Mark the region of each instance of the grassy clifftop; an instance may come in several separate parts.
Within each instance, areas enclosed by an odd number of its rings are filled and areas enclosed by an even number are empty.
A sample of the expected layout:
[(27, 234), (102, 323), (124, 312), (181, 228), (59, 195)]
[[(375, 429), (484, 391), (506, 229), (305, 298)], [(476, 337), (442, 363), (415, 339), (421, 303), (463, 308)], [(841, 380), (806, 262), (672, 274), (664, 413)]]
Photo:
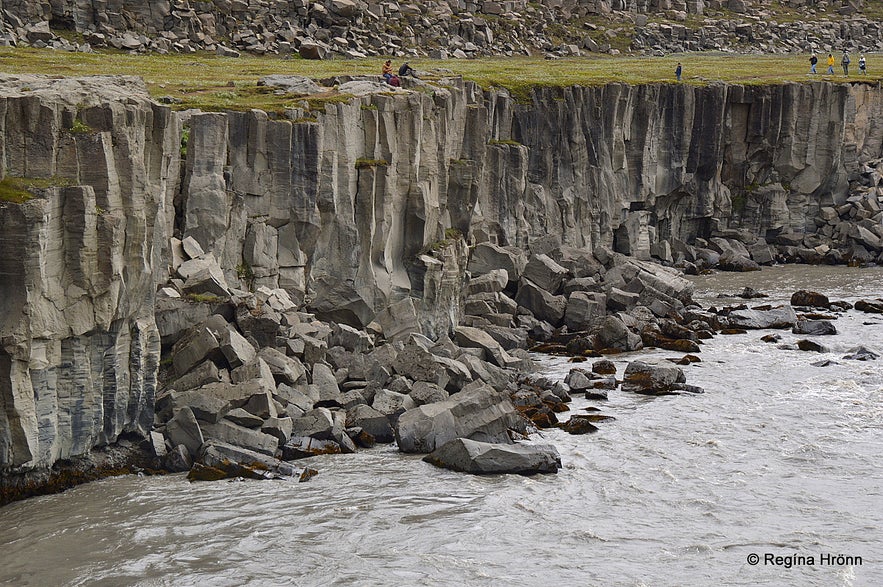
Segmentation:
[[(70, 53), (51, 50), (0, 48), (0, 73), (75, 76), (102, 74), (142, 75), (153, 97), (172, 97), (176, 108), (200, 108), (212, 110), (260, 108), (271, 112), (294, 106), (298, 100), (289, 96), (277, 96), (269, 89), (256, 86), (257, 78), (271, 74), (300, 75), (318, 79), (341, 75), (379, 74), (384, 59), (308, 61), (297, 58), (255, 57), (226, 58), (208, 54), (171, 55), (112, 53)], [(696, 53), (664, 57), (600, 56), (548, 60), (539, 58), (489, 58), (470, 60), (411, 60), (411, 64), (429, 80), (446, 75), (460, 75), (485, 87), (505, 87), (518, 96), (524, 96), (532, 86), (598, 85), (613, 82), (636, 84), (674, 82), (674, 70), (678, 62), (682, 63), (684, 83), (701, 85), (718, 81), (741, 84), (760, 84), (816, 80), (880, 83), (883, 78), (883, 54), (868, 54), (868, 76), (858, 74), (858, 55), (852, 55), (849, 79), (843, 76), (839, 65), (840, 55), (836, 55), (835, 76), (826, 75), (825, 55), (819, 55), (818, 75), (809, 75), (808, 55), (778, 55), (766, 56)]]

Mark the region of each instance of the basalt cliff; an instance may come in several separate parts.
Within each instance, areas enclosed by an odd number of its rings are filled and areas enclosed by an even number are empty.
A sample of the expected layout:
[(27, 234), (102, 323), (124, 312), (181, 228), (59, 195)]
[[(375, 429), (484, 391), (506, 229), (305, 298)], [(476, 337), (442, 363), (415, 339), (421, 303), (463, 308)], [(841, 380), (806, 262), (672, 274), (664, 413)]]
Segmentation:
[[(131, 434), (146, 439), (155, 424), (174, 419), (171, 446), (194, 444), (193, 454), (211, 434), (233, 445), (245, 426), (209, 416), (175, 396), (157, 403), (160, 373), (180, 392), (203, 385), (224, 386), (225, 409), (262, 413), (252, 444), (266, 448), (266, 435), (284, 442), (294, 433), (284, 419), (324, 418), (345, 447), (333, 408), (357, 408), (375, 379), (385, 382), (369, 396), (395, 404), (388, 413), (415, 406), (416, 381), (431, 381), (436, 392), (466, 390), (493, 369), (519, 365), (513, 344), (487, 342), (475, 328), (519, 327), (536, 339), (563, 325), (573, 332), (635, 303), (650, 306), (649, 291), (680, 312), (690, 296), (675, 276), (644, 260), (695, 268), (728, 258), (735, 263), (876, 261), (883, 246), (879, 204), (883, 150), (883, 91), (876, 85), (816, 83), (755, 86), (624, 85), (535, 89), (527, 103), (455, 78), (427, 84), (414, 79), (395, 92), (373, 80), (337, 80), (352, 98), (272, 117), (265, 112), (179, 113), (152, 101), (140, 80), (129, 78), (54, 79), (5, 75), (0, 80), (0, 174), (4, 179), (43, 180), (30, 199), (0, 203), (0, 288), (5, 305), (0, 322), (0, 474), (7, 485)], [(428, 343), (450, 337), (462, 347), (481, 348), (481, 365), (465, 355), (437, 359), (431, 378), (415, 373)], [(378, 352), (380, 340), (400, 341), (395, 357), (342, 368), (342, 353)], [(265, 386), (232, 392), (241, 382), (258, 380)]]

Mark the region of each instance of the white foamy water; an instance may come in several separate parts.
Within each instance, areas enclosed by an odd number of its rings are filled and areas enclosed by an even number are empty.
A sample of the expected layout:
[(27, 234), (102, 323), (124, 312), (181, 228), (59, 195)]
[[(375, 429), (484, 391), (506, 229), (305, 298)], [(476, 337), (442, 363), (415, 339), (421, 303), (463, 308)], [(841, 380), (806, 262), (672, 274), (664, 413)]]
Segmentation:
[[(717, 337), (703, 345), (702, 362), (685, 368), (688, 382), (705, 388), (705, 394), (650, 398), (614, 391), (607, 402), (575, 400), (571, 414), (591, 405), (616, 418), (590, 436), (572, 436), (555, 429), (542, 434), (559, 448), (564, 466), (558, 475), (477, 477), (443, 471), (389, 447), (312, 460), (321, 473), (310, 482), (228, 482), (189, 484), (183, 476), (107, 479), (52, 496), (37, 498), (0, 508), (0, 585), (528, 585), (706, 586), (711, 585), (871, 586), (883, 584), (883, 362), (842, 361), (844, 351), (860, 343), (883, 351), (883, 318), (849, 311), (836, 321), (840, 335), (817, 338), (833, 350), (825, 354), (783, 350), (759, 341), (762, 332)], [(883, 270), (791, 266), (750, 274), (721, 274), (697, 279), (697, 299), (719, 305), (718, 292), (739, 292), (746, 284), (773, 296), (748, 305), (786, 300), (795, 289), (811, 288), (838, 299), (883, 297)], [(663, 350), (614, 357), (621, 373), (629, 359), (678, 356)], [(561, 359), (544, 358), (547, 373), (563, 377), (572, 366)], [(861, 557), (861, 564), (831, 565), (821, 563), (825, 554)], [(809, 365), (824, 357), (839, 362), (826, 368)], [(766, 554), (784, 557), (779, 565), (763, 563)], [(762, 557), (755, 567), (747, 562), (750, 554)], [(799, 338), (781, 330), (785, 343)]]

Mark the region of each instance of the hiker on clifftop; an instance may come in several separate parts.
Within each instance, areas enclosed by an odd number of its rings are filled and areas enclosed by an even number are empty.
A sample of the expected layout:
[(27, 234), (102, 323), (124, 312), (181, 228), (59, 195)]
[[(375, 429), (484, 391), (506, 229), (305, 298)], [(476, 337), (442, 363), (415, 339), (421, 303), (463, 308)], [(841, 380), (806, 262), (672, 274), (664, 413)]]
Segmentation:
[(834, 73), (834, 69), (833, 69), (835, 62), (833, 55), (830, 52), (827, 59), (828, 71), (827, 69), (827, 74), (829, 74), (833, 75)]
[(384, 64), (382, 68), (382, 76), (386, 79), (387, 83), (393, 75), (393, 69), (391, 64), (391, 60), (387, 60)]
[(414, 69), (409, 66), (408, 62), (404, 62), (398, 71), (398, 76), (402, 77), (406, 76), (417, 77)]
[(850, 62), (850, 58), (848, 52), (844, 51), (841, 62), (841, 65), (845, 76), (849, 76), (848, 69)]
[(859, 68), (860, 72), (862, 75), (866, 75), (866, 60), (864, 55), (860, 55), (859, 64)]
[(675, 72), (676, 77), (677, 81), (681, 82), (682, 72), (682, 66), (680, 62), (677, 65)]
[(811, 69), (810, 73), (813, 74), (817, 74), (816, 67), (818, 60), (817, 56), (813, 53), (810, 58)]

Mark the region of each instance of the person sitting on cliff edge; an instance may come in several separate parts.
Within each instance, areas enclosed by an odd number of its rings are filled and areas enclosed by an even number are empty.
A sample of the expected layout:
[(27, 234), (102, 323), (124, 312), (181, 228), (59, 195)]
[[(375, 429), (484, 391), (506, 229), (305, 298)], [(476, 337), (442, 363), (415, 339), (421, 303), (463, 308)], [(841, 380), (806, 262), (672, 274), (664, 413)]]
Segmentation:
[(388, 83), (393, 74), (393, 69), (391, 64), (391, 60), (386, 60), (382, 68), (382, 75)]
[(416, 71), (409, 66), (408, 62), (404, 62), (399, 69), (398, 72), (399, 77), (411, 76), (412, 77), (417, 78)]

